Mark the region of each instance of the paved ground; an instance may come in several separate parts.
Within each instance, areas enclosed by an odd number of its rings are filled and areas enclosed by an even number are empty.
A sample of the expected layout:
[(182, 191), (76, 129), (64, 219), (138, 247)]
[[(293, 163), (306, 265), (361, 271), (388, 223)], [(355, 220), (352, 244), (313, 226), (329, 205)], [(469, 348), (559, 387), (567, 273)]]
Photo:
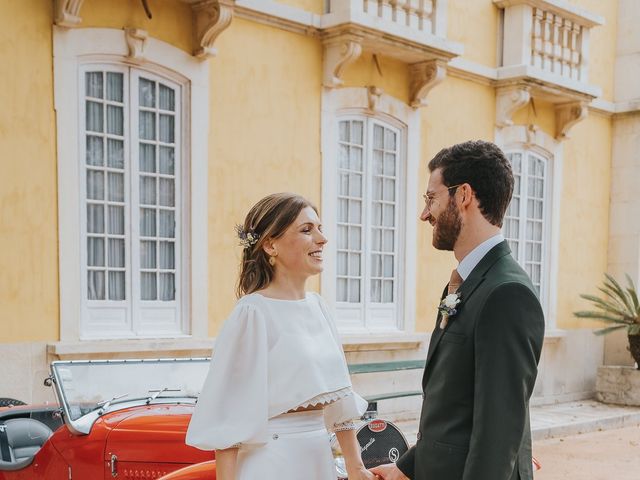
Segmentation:
[(630, 426), (625, 428), (603, 431), (598, 431), (535, 441), (533, 447), (534, 454), (542, 464), (542, 469), (535, 474), (535, 480), (640, 480), (640, 426)]

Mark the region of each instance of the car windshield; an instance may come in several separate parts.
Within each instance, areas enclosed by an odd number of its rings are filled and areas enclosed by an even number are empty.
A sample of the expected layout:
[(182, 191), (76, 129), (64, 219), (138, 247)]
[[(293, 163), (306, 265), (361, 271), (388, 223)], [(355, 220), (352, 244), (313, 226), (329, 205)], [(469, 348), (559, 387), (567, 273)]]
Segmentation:
[(113, 409), (116, 405), (134, 402), (141, 404), (157, 403), (168, 399), (190, 401), (195, 401), (204, 382), (208, 369), (209, 361), (205, 358), (190, 359), (75, 361), (61, 361), (53, 362), (52, 369), (58, 392), (69, 420), (74, 421), (92, 412), (100, 414)]

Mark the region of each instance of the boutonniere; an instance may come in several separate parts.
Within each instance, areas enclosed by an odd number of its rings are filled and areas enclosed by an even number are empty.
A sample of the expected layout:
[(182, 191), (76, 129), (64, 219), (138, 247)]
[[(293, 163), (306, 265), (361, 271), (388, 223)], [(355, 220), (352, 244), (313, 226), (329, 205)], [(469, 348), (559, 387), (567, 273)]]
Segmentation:
[(457, 307), (461, 301), (461, 297), (460, 293), (453, 293), (447, 295), (441, 302), (438, 309), (442, 317), (440, 327), (442, 329), (446, 328), (447, 323), (449, 318), (457, 313)]

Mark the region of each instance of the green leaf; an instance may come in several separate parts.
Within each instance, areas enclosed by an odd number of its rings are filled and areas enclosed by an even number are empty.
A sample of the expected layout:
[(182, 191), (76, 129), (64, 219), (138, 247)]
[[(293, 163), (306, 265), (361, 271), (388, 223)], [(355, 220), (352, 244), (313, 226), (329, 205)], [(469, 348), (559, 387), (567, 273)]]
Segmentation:
[(632, 301), (635, 308), (636, 316), (640, 316), (640, 304), (635, 286), (633, 281), (629, 275), (625, 274), (628, 284), (627, 291)]
[(617, 293), (613, 290), (609, 288), (603, 287), (597, 287), (599, 291), (605, 294), (612, 301), (604, 300), (616, 306), (620, 311), (627, 311), (627, 307), (625, 303), (620, 299)]
[(628, 327), (628, 332), (627, 330), (628, 335), (640, 335), (640, 324), (635, 324)]
[(626, 317), (615, 316), (613, 315), (609, 315), (604, 312), (590, 311), (578, 311), (573, 313), (575, 317), (582, 318), (586, 318), (596, 320), (600, 320), (609, 323), (614, 323), (626, 325), (632, 324), (633, 322), (626, 320)]
[[(606, 279), (610, 282), (610, 286), (616, 293), (628, 309), (630, 311), (634, 311), (632, 304), (625, 291), (615, 279), (614, 277), (610, 275), (605, 273)], [(603, 283), (607, 286), (607, 280)]]
[(626, 327), (621, 325), (619, 326), (615, 326), (609, 327), (599, 330), (594, 331), (594, 334), (599, 336), (601, 335), (605, 335), (614, 331), (626, 328)]
[(619, 308), (615, 305), (600, 298), (596, 296), (587, 294), (581, 294), (580, 297), (593, 303), (596, 307), (601, 309), (609, 313), (613, 313), (618, 315), (622, 317), (628, 317), (628, 312), (623, 309)]

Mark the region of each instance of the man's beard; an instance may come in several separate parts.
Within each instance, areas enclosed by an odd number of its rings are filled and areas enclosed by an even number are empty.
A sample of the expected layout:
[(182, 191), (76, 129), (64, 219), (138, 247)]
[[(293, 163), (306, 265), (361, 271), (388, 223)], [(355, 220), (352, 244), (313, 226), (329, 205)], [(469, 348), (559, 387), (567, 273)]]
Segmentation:
[(453, 251), (456, 242), (460, 233), (462, 225), (461, 219), (457, 208), (454, 202), (451, 201), (451, 197), (450, 197), (445, 211), (440, 214), (434, 224), (433, 245), (436, 249), (441, 250)]

